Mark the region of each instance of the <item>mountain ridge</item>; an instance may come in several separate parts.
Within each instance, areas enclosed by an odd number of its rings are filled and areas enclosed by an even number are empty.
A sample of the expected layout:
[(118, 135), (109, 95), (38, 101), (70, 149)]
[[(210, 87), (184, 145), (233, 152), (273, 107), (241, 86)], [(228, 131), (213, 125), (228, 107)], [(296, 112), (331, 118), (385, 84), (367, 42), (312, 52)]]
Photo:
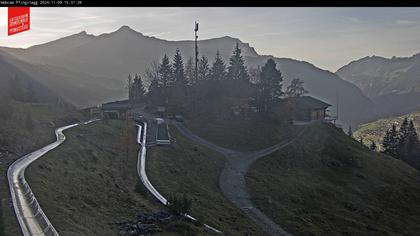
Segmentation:
[(365, 95), (369, 97), (376, 105), (378, 112), (384, 115), (399, 115), (417, 110), (420, 110), (420, 105), (417, 100), (420, 100), (420, 52), (408, 57), (393, 57), (389, 58), (374, 56), (369, 56), (353, 61), (337, 70), (336, 74), (359, 87)]
[[(80, 78), (86, 75), (98, 78), (96, 82), (94, 78), (86, 79), (79, 78), (79, 81), (92, 81), (91, 85), (86, 86), (102, 85), (108, 81), (113, 81), (119, 85), (118, 91), (109, 93), (109, 100), (119, 99), (126, 92), (124, 86), (128, 74), (138, 73), (142, 74), (153, 61), (160, 61), (165, 53), (172, 59), (176, 49), (180, 50), (185, 61), (194, 55), (194, 45), (193, 40), (171, 41), (148, 36), (138, 32), (127, 26), (121, 26), (117, 31), (93, 36), (84, 31), (40, 45), (35, 46), (25, 49), (3, 48), (1, 49), (28, 63), (35, 65), (51, 66), (55, 68), (65, 68), (66, 70), (79, 73)], [(320, 98), (332, 104), (336, 104), (336, 94), (341, 93), (340, 102), (342, 123), (346, 125), (356, 125), (362, 122), (369, 121), (375, 117), (371, 101), (361, 93), (355, 85), (343, 80), (335, 74), (329, 71), (321, 69), (310, 63), (289, 58), (280, 58), (269, 55), (259, 55), (253, 47), (237, 38), (225, 36), (217, 38), (198, 40), (199, 57), (205, 55), (209, 60), (209, 64), (213, 61), (218, 50), (222, 58), (227, 64), (236, 44), (241, 48), (244, 59), (248, 68), (262, 66), (268, 58), (274, 58), (283, 74), (285, 87), (294, 78), (298, 77), (305, 81), (306, 88), (310, 91), (310, 95)], [(75, 103), (80, 107), (106, 101), (104, 95), (100, 99), (84, 102), (76, 98)], [(78, 87), (66, 81), (67, 86), (73, 86), (72, 90), (77, 91)], [(336, 108), (332, 107), (332, 115), (336, 114)], [(72, 76), (64, 76), (67, 81)], [(356, 107), (357, 112), (350, 111)], [(67, 73), (63, 70), (63, 74)], [(57, 70), (55, 74), (59, 74)]]

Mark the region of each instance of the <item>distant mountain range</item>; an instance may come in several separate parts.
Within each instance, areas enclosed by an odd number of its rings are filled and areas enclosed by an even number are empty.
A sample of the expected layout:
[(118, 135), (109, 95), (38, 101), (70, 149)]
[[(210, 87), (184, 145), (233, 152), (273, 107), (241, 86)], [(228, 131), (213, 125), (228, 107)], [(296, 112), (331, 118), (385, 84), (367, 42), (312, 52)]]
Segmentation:
[(367, 96), (374, 102), (378, 112), (383, 116), (390, 115), (399, 115), (408, 113), (416, 110), (420, 110), (420, 53), (409, 57), (399, 57), (387, 58), (375, 56), (367, 57), (354, 61), (339, 69), (336, 74), (359, 87), (363, 92)]
[[(39, 82), (62, 96), (65, 100), (69, 101), (79, 107), (84, 107), (126, 97), (125, 82), (129, 73), (142, 73), (154, 61), (159, 61), (165, 53), (172, 57), (178, 47), (185, 60), (193, 55), (194, 45), (193, 41), (169, 41), (147, 36), (133, 30), (127, 26), (123, 26), (117, 31), (96, 36), (88, 34), (85, 31), (47, 43), (30, 47), (26, 49), (8, 48), (4, 47), (0, 49), (8, 54), (10, 63), (34, 77)], [(250, 45), (235, 38), (226, 36), (224, 37), (198, 41), (200, 56), (204, 55), (212, 61), (218, 50), (223, 59), (227, 62), (236, 43), (238, 43), (242, 51), (248, 67), (262, 66), (268, 58), (273, 58), (282, 72), (287, 86), (292, 79), (297, 77), (305, 81), (305, 85), (310, 94), (331, 104), (331, 114), (336, 116), (337, 104), (339, 108), (339, 119), (343, 125), (356, 125), (377, 118), (374, 105), (370, 99), (364, 95), (360, 89), (351, 83), (340, 78), (337, 74), (318, 68), (307, 62), (284, 58), (277, 58), (265, 55), (259, 55)]]
[(33, 103), (35, 102), (42, 103), (50, 103), (54, 104), (60, 102), (60, 96), (37, 81), (32, 75), (27, 73), (18, 66), (14, 65), (9, 54), (0, 51), (0, 70), (1, 74), (0, 85), (0, 98), (2, 103), (5, 100), (9, 100), (13, 99), (18, 101), (22, 100)]

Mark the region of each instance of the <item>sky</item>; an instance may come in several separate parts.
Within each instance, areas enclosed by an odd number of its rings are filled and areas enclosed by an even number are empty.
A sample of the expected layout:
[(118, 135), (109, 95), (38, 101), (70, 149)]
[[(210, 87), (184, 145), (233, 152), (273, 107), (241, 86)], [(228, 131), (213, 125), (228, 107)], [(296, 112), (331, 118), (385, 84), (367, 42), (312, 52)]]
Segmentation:
[(238, 38), (253, 47), (260, 54), (291, 58), (307, 61), (321, 68), (334, 72), (342, 66), (360, 58), (373, 55), (386, 57), (399, 56), (410, 56), (420, 52), (420, 8), (336, 8), (332, 7), (324, 8), (320, 7), (310, 8), (250, 8), (145, 8), (31, 8), (31, 27), (29, 31), (7, 37), (7, 8), (0, 8), (0, 46), (17, 47), (26, 47), (50, 41), (83, 31), (92, 34), (97, 35), (114, 31), (123, 25), (127, 25), (137, 31), (147, 35), (169, 40), (194, 40), (193, 26), (195, 20), (200, 23), (199, 39), (205, 39), (226, 36)]

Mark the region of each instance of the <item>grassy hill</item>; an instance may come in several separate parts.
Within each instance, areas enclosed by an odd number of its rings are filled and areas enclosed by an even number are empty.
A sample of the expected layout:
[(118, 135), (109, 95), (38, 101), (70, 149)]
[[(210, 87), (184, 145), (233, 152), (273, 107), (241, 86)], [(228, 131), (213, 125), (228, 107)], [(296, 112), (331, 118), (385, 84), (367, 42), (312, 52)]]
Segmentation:
[(217, 144), (221, 146), (235, 150), (245, 151), (258, 150), (278, 143), (282, 134), (280, 132), (282, 125), (273, 123), (273, 121), (255, 118), (244, 118), (244, 117), (225, 119), (213, 119), (208, 116), (204, 116), (200, 117), (196, 117), (185, 124), (196, 134), (201, 137)]
[[(286, 121), (286, 117), (282, 118), (263, 117), (257, 113), (246, 111), (238, 115), (234, 115), (232, 111), (232, 107), (237, 106), (244, 103), (243, 99), (230, 95), (234, 92), (226, 92), (216, 96), (206, 99), (206, 103), (202, 104), (202, 111), (194, 113), (186, 113), (186, 118), (185, 125), (195, 134), (203, 138), (220, 146), (231, 149), (241, 151), (250, 151), (259, 150), (270, 146), (276, 144), (286, 136), (289, 135), (293, 127)], [(242, 91), (233, 88), (232, 91), (239, 93)]]
[(23, 154), (28, 151), (33, 149), (46, 142), (44, 138), (44, 130), (49, 127), (47, 140), (53, 140), (54, 136), (53, 127), (75, 121), (81, 118), (74, 107), (63, 99), (57, 94), (36, 81), (31, 73), (29, 74), (11, 64), (7, 54), (0, 52), (0, 70), (1, 74), (0, 85), (0, 148), (19, 154)]
[(420, 206), (418, 202), (420, 198), (420, 172), (399, 160), (371, 151), (332, 126), (324, 124), (318, 124), (309, 128), (303, 137), (288, 147), (258, 161), (252, 168), (247, 177), (247, 181), (254, 203), (277, 223), (295, 235), (418, 235), (420, 231)]
[(54, 128), (75, 122), (83, 118), (82, 116), (75, 111), (67, 108), (44, 103), (22, 102), (11, 100), (6, 104), (0, 104), (0, 171), (2, 174), (0, 180), (0, 195), (1, 199), (0, 206), (0, 236), (3, 230), (6, 235), (18, 235), (18, 223), (12, 208), (6, 207), (9, 205), (10, 195), (7, 178), (7, 170), (10, 164), (20, 157), (28, 153), (52, 142), (55, 140)]
[(48, 153), (30, 166), (26, 172), (26, 177), (46, 214), (61, 235), (116, 235), (109, 223), (132, 217), (137, 213), (144, 211), (149, 212), (158, 209), (158, 205), (147, 200), (134, 190), (137, 182), (136, 164), (137, 158), (137, 147), (135, 143), (135, 131), (130, 125), (130, 139), (134, 141), (129, 143), (128, 156), (126, 155), (125, 134), (125, 123), (120, 121), (110, 121), (108, 125), (103, 122), (95, 123), (85, 126), (80, 126), (65, 132), (67, 139), (62, 145)]
[(358, 141), (362, 136), (368, 145), (372, 139), (374, 141), (378, 144), (382, 143), (383, 138), (387, 130), (391, 128), (392, 124), (397, 124), (397, 128), (399, 127), (405, 117), (408, 117), (409, 119), (413, 119), (416, 129), (420, 131), (420, 111), (415, 112), (402, 116), (398, 116), (385, 118), (372, 122), (361, 125), (353, 134), (353, 135)]
[(18, 224), (12, 208), (8, 207), (10, 200), (10, 195), (6, 175), (7, 170), (10, 164), (18, 158), (55, 140), (54, 129), (57, 127), (76, 122), (84, 118), (77, 112), (74, 107), (64, 101), (57, 95), (38, 83), (29, 75), (8, 63), (0, 52), (0, 70), (1, 74), (0, 85), (0, 168), (1, 175), (0, 182), (0, 234), (13, 235), (18, 235)]
[[(138, 213), (146, 214), (165, 210), (151, 195), (141, 188), (136, 169), (138, 145), (136, 141), (136, 129), (134, 123), (115, 120), (109, 120), (76, 127), (65, 132), (67, 139), (63, 144), (36, 161), (26, 170), (26, 177), (32, 189), (44, 211), (60, 235), (119, 235), (118, 230), (112, 223), (135, 219)], [(179, 226), (178, 222), (173, 222), (157, 235), (181, 235), (192, 229), (200, 233), (202, 229), (183, 223)]]
[(185, 194), (193, 200), (192, 215), (202, 221), (222, 231), (227, 235), (245, 235), (249, 232), (252, 236), (261, 234), (255, 224), (241, 213), (234, 205), (224, 198), (218, 185), (219, 177), (224, 165), (224, 157), (202, 146), (193, 144), (177, 132), (176, 128), (171, 127), (171, 135), (176, 138), (176, 143), (174, 147), (152, 147), (148, 152), (148, 158), (147, 169), (150, 180), (155, 186), (164, 196), (168, 196), (173, 193)]

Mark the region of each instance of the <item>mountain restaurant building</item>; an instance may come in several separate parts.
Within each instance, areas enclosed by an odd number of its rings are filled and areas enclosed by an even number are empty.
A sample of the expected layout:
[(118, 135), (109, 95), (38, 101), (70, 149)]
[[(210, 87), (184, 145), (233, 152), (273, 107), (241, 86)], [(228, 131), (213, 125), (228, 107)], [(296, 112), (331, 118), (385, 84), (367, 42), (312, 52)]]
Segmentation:
[(316, 121), (324, 121), (327, 117), (327, 110), (331, 105), (325, 102), (310, 96), (303, 96), (299, 97), (287, 98), (282, 101), (290, 107), (293, 114), (292, 117), (292, 123), (296, 125), (302, 125), (310, 123)]
[(103, 117), (104, 117), (112, 119), (126, 119), (129, 114), (129, 112), (132, 107), (131, 103), (127, 100), (122, 100), (124, 101), (119, 101), (106, 103), (102, 105), (101, 109)]

